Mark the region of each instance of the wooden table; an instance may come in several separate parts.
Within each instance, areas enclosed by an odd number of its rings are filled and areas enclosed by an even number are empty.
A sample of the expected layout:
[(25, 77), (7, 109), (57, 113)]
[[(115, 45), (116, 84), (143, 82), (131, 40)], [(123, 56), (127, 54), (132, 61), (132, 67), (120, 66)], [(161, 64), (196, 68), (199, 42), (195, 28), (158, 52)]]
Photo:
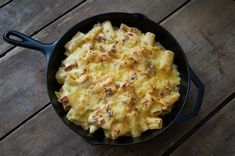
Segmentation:
[[(168, 129), (164, 134), (148, 142), (132, 146), (124, 147), (95, 146), (87, 143), (79, 136), (63, 124), (53, 109), (48, 97), (46, 89), (45, 70), (46, 65), (45, 58), (41, 53), (35, 51), (12, 46), (4, 42), (0, 39), (0, 75), (0, 135), (1, 139), (0, 146), (0, 156), (19, 155), (84, 155), (88, 156), (93, 155), (134, 155), (195, 155), (235, 155), (235, 43), (235, 4), (234, 0), (197, 0), (193, 1), (181, 0), (76, 0), (37, 0), (33, 1), (29, 0), (0, 0), (0, 37), (6, 31), (10, 29), (15, 29), (43, 42), (51, 42), (59, 37), (73, 25), (86, 18), (100, 13), (117, 11), (122, 12), (137, 12), (142, 13), (160, 24), (172, 33), (182, 46), (186, 54), (191, 67), (200, 78), (205, 86), (205, 93), (200, 112), (196, 117), (182, 123), (176, 124)], [(192, 87), (189, 100), (187, 106), (184, 111), (189, 111), (195, 99), (195, 87)]]

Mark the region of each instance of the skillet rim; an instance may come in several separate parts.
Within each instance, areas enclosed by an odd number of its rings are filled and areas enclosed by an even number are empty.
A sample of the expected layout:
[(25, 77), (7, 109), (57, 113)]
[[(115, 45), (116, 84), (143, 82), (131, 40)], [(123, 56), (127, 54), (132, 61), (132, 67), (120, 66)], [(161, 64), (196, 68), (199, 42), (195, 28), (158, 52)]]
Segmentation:
[[(188, 99), (189, 94), (191, 85), (191, 81), (190, 68), (185, 54), (183, 49), (179, 43), (170, 32), (163, 27), (158, 23), (157, 23), (141, 13), (137, 13), (119, 12), (105, 12), (107, 13), (98, 14), (93, 16), (87, 17), (89, 18), (84, 19), (71, 27), (65, 32), (54, 42), (53, 43), (54, 46), (50, 53), (48, 57), (48, 61), (46, 69), (47, 86), (47, 90), (50, 101), (56, 113), (66, 126), (73, 130), (74, 132), (80, 136), (88, 143), (94, 145), (98, 145), (119, 146), (125, 146), (139, 144), (151, 140), (161, 134), (173, 124), (174, 124), (177, 119), (180, 115)], [(68, 120), (60, 115), (58, 109), (57, 111), (56, 105), (53, 101), (52, 95), (50, 94), (51, 92), (48, 86), (49, 80), (48, 72), (49, 70), (49, 65), (52, 59), (51, 60), (52, 55), (62, 39), (67, 34), (81, 23), (91, 19), (96, 18), (102, 16), (113, 15), (115, 14), (126, 15), (130, 15), (134, 18), (136, 18), (140, 17), (153, 23), (165, 31), (166, 34), (172, 39), (173, 39), (175, 46), (177, 46), (183, 58), (180, 58), (185, 62), (187, 73), (186, 72), (188, 83), (187, 81), (186, 91), (187, 89), (184, 99), (182, 100), (180, 108), (174, 118), (169, 124), (165, 126), (158, 132), (149, 137), (145, 138), (146, 139), (140, 138), (143, 136), (137, 137), (141, 140), (135, 141), (137, 142), (123, 143), (108, 143), (103, 141), (101, 142), (90, 140), (90, 138), (79, 133), (71, 124), (73, 122), (68, 122)]]

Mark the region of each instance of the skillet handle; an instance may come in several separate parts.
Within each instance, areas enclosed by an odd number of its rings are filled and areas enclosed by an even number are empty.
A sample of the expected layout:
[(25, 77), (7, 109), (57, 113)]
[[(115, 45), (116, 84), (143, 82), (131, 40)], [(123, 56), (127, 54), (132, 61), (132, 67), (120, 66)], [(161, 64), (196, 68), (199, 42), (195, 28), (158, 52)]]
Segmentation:
[[(50, 44), (45, 44), (35, 40), (28, 36), (19, 32), (12, 30), (8, 30), (10, 31), (5, 32), (3, 36), (4, 41), (5, 41), (13, 45), (19, 46), (41, 51), (47, 57), (47, 61), (48, 60), (52, 51), (55, 46), (55, 42)], [(13, 37), (15, 38), (12, 38)]]
[(200, 80), (197, 76), (190, 67), (190, 73), (192, 82), (194, 83), (197, 88), (197, 97), (193, 107), (193, 110), (192, 111), (185, 114), (180, 113), (175, 121), (175, 123), (177, 123), (190, 119), (194, 117), (198, 114), (199, 111), (201, 106), (204, 93), (204, 86)]

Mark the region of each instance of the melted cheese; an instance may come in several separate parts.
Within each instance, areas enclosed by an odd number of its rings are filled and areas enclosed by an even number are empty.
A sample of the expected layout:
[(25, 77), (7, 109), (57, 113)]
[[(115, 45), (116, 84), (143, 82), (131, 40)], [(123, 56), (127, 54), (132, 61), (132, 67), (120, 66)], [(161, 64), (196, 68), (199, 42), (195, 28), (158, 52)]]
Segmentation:
[(103, 129), (107, 138), (115, 139), (121, 136), (126, 136), (139, 137), (143, 131), (154, 129), (161, 129), (163, 125), (161, 116), (170, 112), (174, 104), (178, 99), (180, 95), (178, 89), (180, 82), (179, 72), (176, 65), (173, 64), (174, 52), (164, 49), (160, 44), (155, 42), (155, 34), (148, 32), (145, 34), (136, 28), (121, 24), (120, 28), (113, 28), (109, 21), (105, 21), (104, 23), (95, 25), (94, 28), (85, 34), (79, 32), (65, 45), (66, 51), (66, 58), (63, 62), (56, 75), (56, 79), (62, 86), (60, 91), (56, 92), (58, 99), (63, 105), (68, 112), (67, 119), (82, 127), (92, 133), (101, 128)]

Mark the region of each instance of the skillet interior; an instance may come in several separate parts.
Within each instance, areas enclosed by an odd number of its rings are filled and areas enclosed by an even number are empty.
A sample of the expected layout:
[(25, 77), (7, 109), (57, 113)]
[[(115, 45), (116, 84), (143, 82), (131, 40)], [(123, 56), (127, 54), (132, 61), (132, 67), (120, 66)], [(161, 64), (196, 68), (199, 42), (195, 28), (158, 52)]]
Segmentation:
[[(86, 141), (92, 144), (97, 144), (120, 145), (126, 145), (140, 143), (160, 134), (162, 132), (173, 123), (177, 116), (181, 111), (186, 101), (188, 94), (190, 84), (189, 77), (189, 70), (187, 61), (182, 49), (176, 40), (163, 28), (156, 23), (150, 20), (143, 15), (139, 14), (117, 13), (109, 13), (105, 14), (99, 15), (86, 19), (73, 27), (63, 35), (61, 39), (59, 39), (57, 44), (52, 53), (48, 64), (47, 73), (47, 79), (48, 93), (52, 103), (55, 110), (68, 127), (69, 127), (84, 138)], [(75, 35), (78, 30), (85, 33), (89, 31), (97, 22), (102, 22), (106, 20), (110, 20), (113, 26), (119, 27), (121, 23), (125, 23), (129, 26), (136, 27), (143, 32), (151, 32), (156, 34), (156, 41), (159, 42), (167, 49), (174, 51), (175, 55), (174, 62), (178, 67), (180, 74), (181, 79), (180, 92), (181, 95), (180, 98), (173, 108), (171, 113), (163, 117), (164, 127), (160, 130), (150, 130), (145, 132), (138, 138), (125, 137), (121, 137), (116, 140), (111, 140), (104, 137), (102, 130), (98, 131), (92, 136), (88, 132), (84, 130), (79, 126), (77, 126), (65, 118), (66, 113), (63, 109), (61, 105), (57, 100), (57, 98), (54, 92), (59, 90), (60, 86), (55, 79), (55, 75), (57, 71), (61, 64), (61, 60), (65, 58), (64, 54), (65, 50), (64, 47), (65, 43), (69, 41)]]

